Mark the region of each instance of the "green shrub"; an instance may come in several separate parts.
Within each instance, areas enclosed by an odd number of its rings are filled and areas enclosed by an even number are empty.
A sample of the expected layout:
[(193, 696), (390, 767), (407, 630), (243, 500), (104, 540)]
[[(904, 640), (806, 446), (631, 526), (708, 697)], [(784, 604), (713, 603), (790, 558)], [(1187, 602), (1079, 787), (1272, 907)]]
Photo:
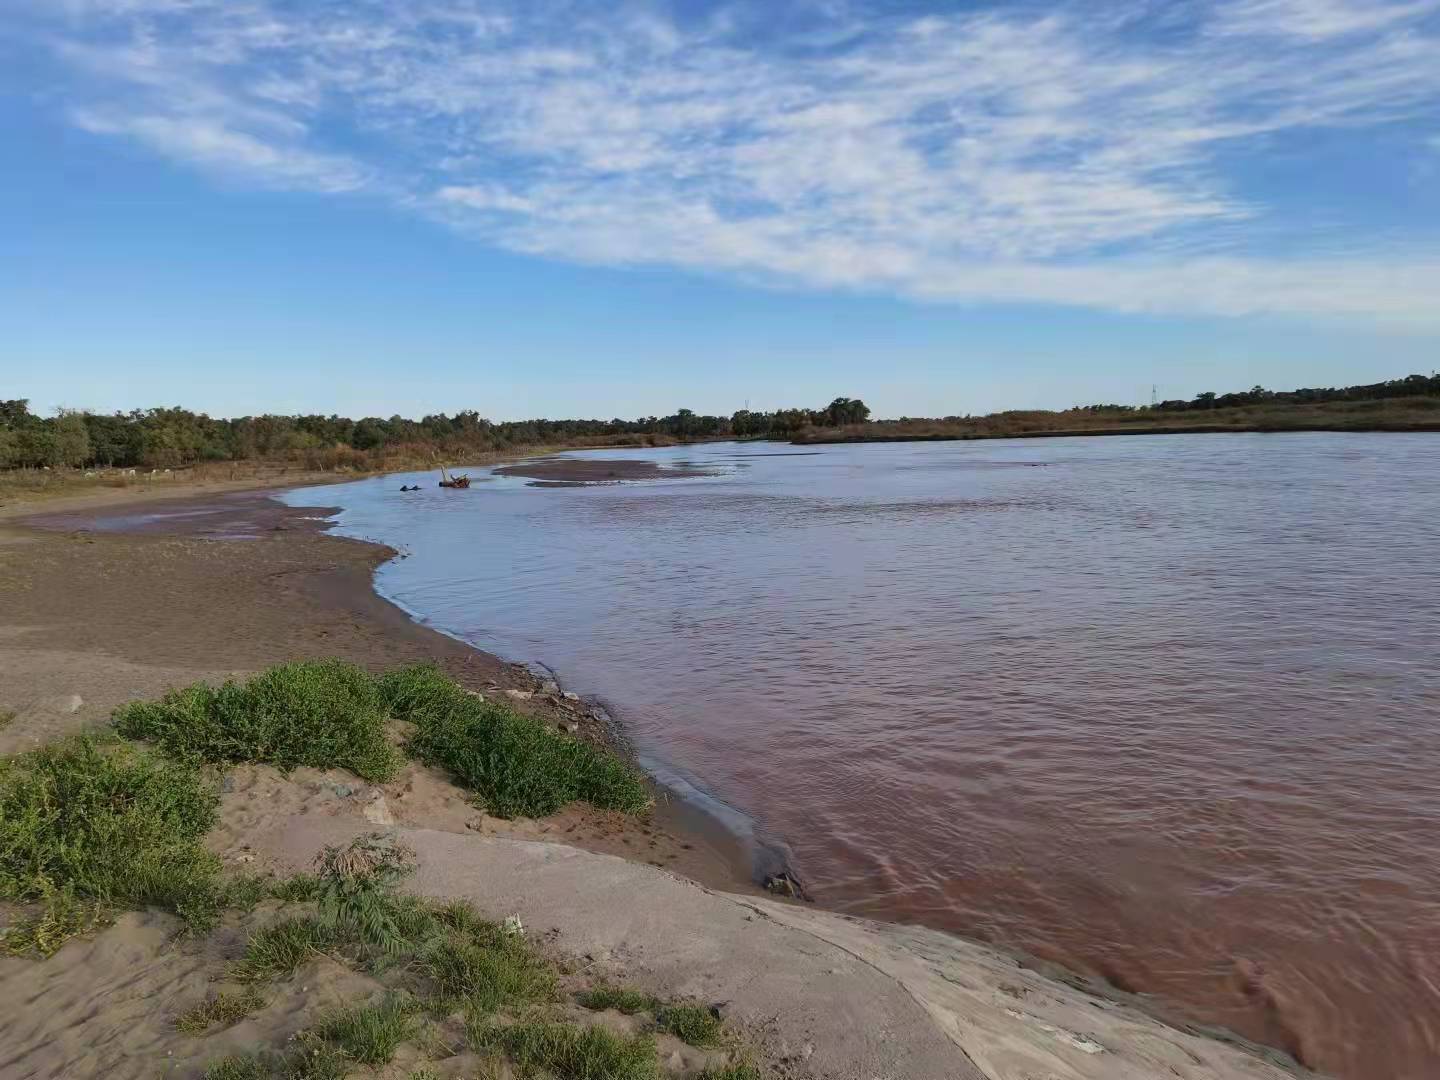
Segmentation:
[(442, 767), (479, 796), (488, 812), (504, 817), (548, 815), (573, 802), (584, 801), (601, 808), (637, 813), (651, 805), (651, 796), (639, 774), (616, 755), (559, 732), (541, 722), (468, 693), (434, 667), (422, 666), (393, 672), (379, 679), (381, 691), (392, 715), (416, 725), (406, 749), (426, 764)]
[[(402, 951), (416, 932), (424, 933), (429, 923), (417, 903), (394, 895), (394, 885), (412, 870), (412, 851), (389, 835), (374, 833), (359, 837), (344, 846), (326, 846), (316, 858), (316, 895), (319, 921), (339, 935), (392, 954)], [(408, 928), (403, 924), (407, 916), (420, 922)]]
[(215, 821), (218, 797), (192, 767), (163, 761), (133, 747), (80, 735), (0, 761), (0, 898), (23, 902), (43, 902), (54, 917), (65, 920), (79, 898), (122, 907), (156, 906), (177, 913), (198, 929), (212, 924), (224, 899), (218, 877), (219, 860), (203, 848), (201, 839)]
[(400, 765), (397, 754), (385, 737), (386, 708), (375, 679), (358, 667), (335, 659), (289, 664), (276, 667), (243, 684), (228, 681), (218, 689), (202, 683), (171, 692), (158, 702), (136, 702), (118, 709), (113, 720), (121, 735), (152, 741), (173, 757), (216, 763), (261, 762), (287, 770), (298, 766), (343, 767), (374, 783), (392, 779)]
[(0, 942), (0, 951), (14, 955), (37, 953), (43, 957), (51, 956), (72, 937), (88, 933), (111, 922), (111, 911), (103, 901), (77, 898), (72, 887), (57, 890), (47, 882), (44, 887), (44, 895), (37, 901), (42, 908), (38, 913), (21, 917), (4, 930)]

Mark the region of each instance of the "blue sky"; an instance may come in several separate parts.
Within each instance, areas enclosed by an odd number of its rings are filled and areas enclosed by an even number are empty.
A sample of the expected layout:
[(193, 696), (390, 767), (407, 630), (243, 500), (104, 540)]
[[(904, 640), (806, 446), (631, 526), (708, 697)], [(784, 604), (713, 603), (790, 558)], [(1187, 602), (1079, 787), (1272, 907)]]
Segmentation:
[(547, 2), (543, 0), (0, 0), (0, 322), (0, 396), (29, 396), (38, 407), (126, 408), (173, 402), (225, 415), (270, 411), (412, 414), (472, 407), (496, 418), (769, 408), (858, 394), (884, 416), (1149, 399), (1262, 384), (1275, 388), (1366, 381), (1440, 367), (1440, 0), (1187, 0), (982, 4), (864, 0)]

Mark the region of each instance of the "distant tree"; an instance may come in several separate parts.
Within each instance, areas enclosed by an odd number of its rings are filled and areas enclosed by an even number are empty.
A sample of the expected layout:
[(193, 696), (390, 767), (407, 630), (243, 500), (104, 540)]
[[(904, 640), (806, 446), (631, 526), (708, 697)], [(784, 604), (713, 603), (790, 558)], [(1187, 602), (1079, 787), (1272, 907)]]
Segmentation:
[(16, 445), (15, 458), (18, 465), (32, 468), (53, 467), (62, 463), (58, 442), (52, 425), (44, 423), (32, 423), (20, 428), (16, 433)]
[(82, 466), (91, 460), (91, 448), (88, 430), (84, 415), (80, 411), (62, 409), (52, 425), (55, 441), (55, 455), (59, 458), (58, 463), (75, 467)]
[(35, 418), (29, 413), (29, 399), (0, 399), (0, 426), (16, 428)]

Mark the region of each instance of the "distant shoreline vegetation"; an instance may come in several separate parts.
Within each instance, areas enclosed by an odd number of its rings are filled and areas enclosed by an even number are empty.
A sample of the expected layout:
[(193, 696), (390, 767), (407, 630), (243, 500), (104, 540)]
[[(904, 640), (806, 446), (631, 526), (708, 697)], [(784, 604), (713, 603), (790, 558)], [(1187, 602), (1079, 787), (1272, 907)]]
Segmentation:
[(1060, 410), (1014, 410), (979, 416), (955, 416), (874, 421), (868, 423), (809, 427), (796, 433), (792, 441), (806, 444), (852, 442), (913, 441), (1108, 435), (1291, 431), (1440, 431), (1440, 376), (1411, 375), (1402, 379), (1340, 388), (1306, 388), (1280, 393), (1256, 386), (1247, 391), (1223, 394), (1203, 393), (1190, 400), (1166, 400), (1150, 406), (1099, 404)]
[(350, 469), (376, 471), (467, 459), (538, 447), (652, 446), (721, 438), (788, 438), (808, 427), (865, 423), (870, 411), (860, 400), (838, 398), (822, 409), (790, 409), (767, 413), (741, 410), (728, 417), (697, 414), (686, 408), (664, 417), (493, 422), (472, 411), (430, 415), (416, 421), (402, 417), (350, 419), (333, 415), (270, 415), (220, 419), (174, 406), (105, 414), (64, 408), (51, 418), (31, 413), (27, 399), (0, 400), (0, 468), (177, 468), (210, 462), (283, 461), (318, 470)]
[(1307, 388), (1277, 393), (1258, 386), (1238, 393), (1203, 393), (1190, 400), (1168, 400), (1149, 406), (1098, 404), (1062, 410), (1013, 410), (983, 415), (872, 421), (864, 401), (840, 396), (821, 409), (740, 410), (728, 416), (698, 414), (686, 408), (664, 417), (491, 422), (472, 410), (413, 419), (400, 417), (351, 419), (332, 415), (270, 415), (220, 419), (174, 406), (108, 414), (66, 409), (51, 418), (33, 414), (26, 399), (0, 400), (0, 469), (113, 468), (179, 468), (210, 462), (284, 462), (315, 470), (385, 471), (543, 447), (653, 446), (714, 439), (777, 439), (808, 443), (1259, 430), (1440, 430), (1440, 376), (1411, 375), (1402, 379), (1340, 388)]

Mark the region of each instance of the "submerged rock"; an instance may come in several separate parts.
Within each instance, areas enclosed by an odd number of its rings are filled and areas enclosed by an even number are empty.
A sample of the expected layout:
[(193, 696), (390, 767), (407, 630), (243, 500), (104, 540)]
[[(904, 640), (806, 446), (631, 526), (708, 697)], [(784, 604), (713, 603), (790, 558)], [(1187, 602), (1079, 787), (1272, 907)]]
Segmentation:
[(810, 901), (803, 887), (795, 877), (788, 872), (783, 871), (777, 874), (767, 876), (764, 881), (764, 886), (766, 890), (777, 895), (799, 900)]

